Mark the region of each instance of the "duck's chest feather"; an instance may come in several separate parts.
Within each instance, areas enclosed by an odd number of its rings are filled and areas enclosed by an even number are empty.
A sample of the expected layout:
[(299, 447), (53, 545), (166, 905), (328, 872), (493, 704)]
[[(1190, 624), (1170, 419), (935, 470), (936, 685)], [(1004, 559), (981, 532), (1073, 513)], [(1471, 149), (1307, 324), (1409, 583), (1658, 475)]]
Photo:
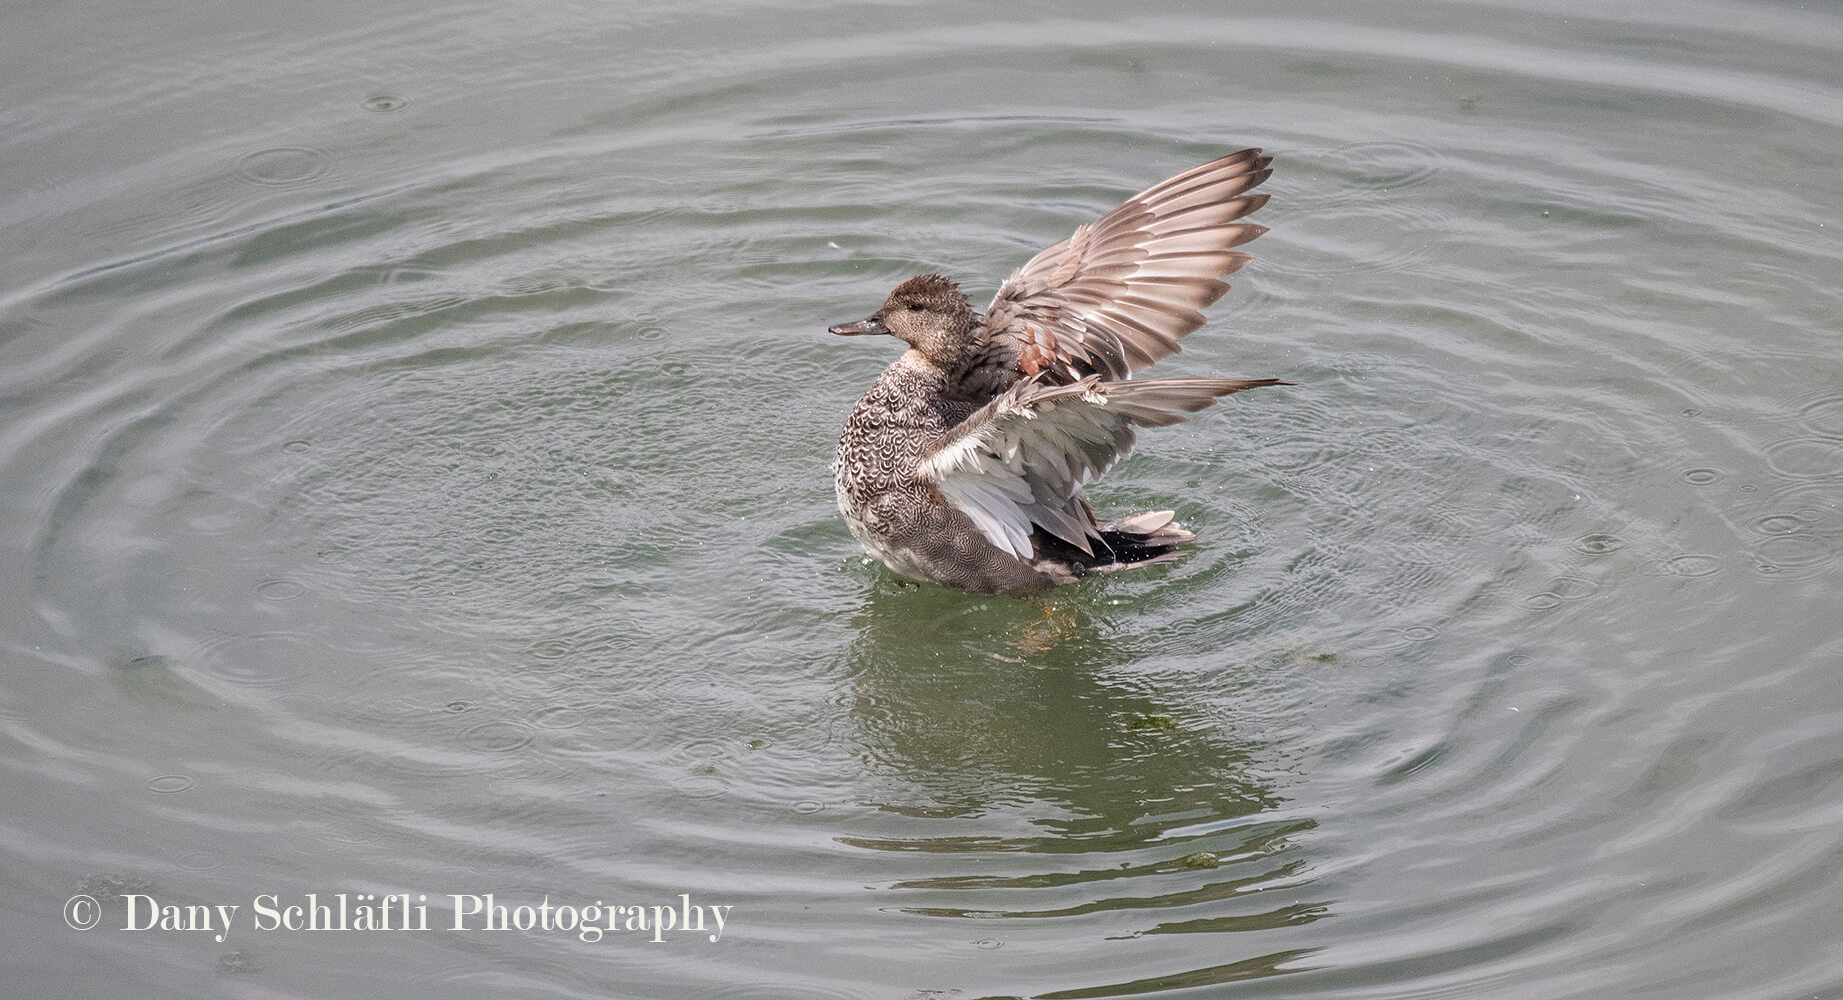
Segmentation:
[(894, 491), (914, 493), (919, 501), (929, 487), (918, 479), (918, 465), (942, 437), (973, 411), (974, 405), (950, 397), (951, 375), (927, 363), (905, 357), (885, 371), (859, 400), (847, 420), (838, 444), (835, 471), (841, 507), (863, 506), (880, 494)]

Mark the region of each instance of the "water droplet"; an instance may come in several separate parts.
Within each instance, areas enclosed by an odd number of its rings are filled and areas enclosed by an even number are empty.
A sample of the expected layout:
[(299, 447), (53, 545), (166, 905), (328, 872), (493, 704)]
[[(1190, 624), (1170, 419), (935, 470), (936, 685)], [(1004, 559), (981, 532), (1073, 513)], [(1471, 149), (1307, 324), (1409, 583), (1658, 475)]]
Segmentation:
[(302, 453), (310, 450), (312, 446), (310, 441), (303, 439), (291, 440), (283, 444), (282, 450), (289, 453)]
[(166, 774), (149, 779), (144, 786), (150, 791), (161, 794), (171, 794), (185, 791), (193, 787), (195, 783), (194, 779), (188, 776), (176, 774)]
[(474, 706), (472, 703), (465, 700), (457, 700), (447, 703), (444, 707), (444, 711), (453, 714), (461, 714), (472, 710)]
[(792, 810), (798, 814), (805, 815), (816, 814), (824, 809), (823, 804), (819, 802), (810, 800), (804, 800), (793, 803)]
[(359, 106), (364, 110), (375, 113), (390, 113), (401, 109), (409, 103), (407, 99), (391, 95), (374, 95), (361, 102)]
[(1713, 484), (1721, 479), (1723, 475), (1719, 470), (1708, 468), (1692, 468), (1682, 472), (1681, 477), (1684, 481), (1692, 485), (1700, 486)]
[(1794, 514), (1776, 514), (1763, 517), (1754, 522), (1756, 529), (1765, 534), (1772, 535), (1784, 535), (1793, 533), (1803, 529), (1805, 520)]

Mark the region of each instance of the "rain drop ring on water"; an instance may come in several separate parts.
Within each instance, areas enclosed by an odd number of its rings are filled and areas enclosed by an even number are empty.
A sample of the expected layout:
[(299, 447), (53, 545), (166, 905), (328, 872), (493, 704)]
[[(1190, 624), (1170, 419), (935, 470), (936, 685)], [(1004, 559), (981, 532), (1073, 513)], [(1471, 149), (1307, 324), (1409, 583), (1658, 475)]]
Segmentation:
[(257, 150), (245, 155), (238, 160), (238, 174), (246, 180), (266, 186), (287, 186), (308, 182), (325, 174), (330, 169), (330, 160), (324, 152), (307, 147), (284, 146)]
[(1772, 470), (1783, 478), (1796, 480), (1829, 481), (1843, 479), (1843, 443), (1820, 437), (1786, 439), (1769, 445), (1765, 449), (1765, 457)]
[(1814, 433), (1826, 437), (1843, 437), (1843, 396), (1832, 396), (1816, 400), (1804, 406), (1800, 411), (1801, 422)]
[(1583, 536), (1575, 541), (1573, 548), (1578, 552), (1591, 555), (1601, 555), (1616, 551), (1624, 546), (1624, 542), (1615, 535), (1604, 533), (1595, 533)]
[(1365, 186), (1392, 189), (1421, 183), (1431, 179), (1438, 169), (1439, 154), (1430, 147), (1404, 141), (1366, 141), (1351, 144), (1330, 152), (1325, 158), (1330, 166), (1354, 174), (1358, 183)]
[(526, 647), (526, 651), (536, 658), (548, 660), (559, 659), (568, 656), (574, 646), (567, 638), (553, 637), (534, 641)]
[(273, 602), (285, 602), (297, 599), (305, 594), (306, 590), (305, 586), (295, 581), (284, 579), (272, 579), (257, 585), (255, 592), (259, 598)]
[(1666, 574), (1687, 577), (1701, 577), (1716, 573), (1720, 568), (1720, 559), (1713, 555), (1686, 553), (1664, 559), (1661, 566)]

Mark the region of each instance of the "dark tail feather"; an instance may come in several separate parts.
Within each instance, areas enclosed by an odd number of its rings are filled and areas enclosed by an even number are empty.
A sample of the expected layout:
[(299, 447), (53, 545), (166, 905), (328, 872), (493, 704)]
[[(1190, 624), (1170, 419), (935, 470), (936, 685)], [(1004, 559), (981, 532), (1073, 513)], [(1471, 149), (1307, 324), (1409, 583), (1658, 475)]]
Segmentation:
[(1142, 513), (1104, 523), (1099, 526), (1102, 541), (1094, 546), (1094, 559), (1081, 559), (1081, 567), (1091, 572), (1111, 572), (1173, 561), (1181, 555), (1175, 547), (1195, 540), (1195, 534), (1185, 529), (1174, 520), (1175, 512), (1167, 510)]

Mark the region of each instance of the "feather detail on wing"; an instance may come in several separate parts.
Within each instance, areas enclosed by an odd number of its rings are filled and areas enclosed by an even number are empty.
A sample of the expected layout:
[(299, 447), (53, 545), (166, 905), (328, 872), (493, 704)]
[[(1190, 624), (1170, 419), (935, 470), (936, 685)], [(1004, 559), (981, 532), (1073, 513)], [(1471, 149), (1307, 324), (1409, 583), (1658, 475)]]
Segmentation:
[(1099, 530), (1079, 491), (1083, 484), (1099, 476), (1132, 450), (1136, 427), (1176, 424), (1221, 396), (1251, 388), (1284, 383), (1274, 379), (1182, 378), (1107, 383), (1093, 375), (1068, 385), (1047, 385), (1033, 379), (1018, 383), (959, 423), (920, 464), (920, 471), (948, 503), (967, 515), (993, 545), (1021, 559), (1031, 559), (1033, 525), (1089, 553)]
[(1218, 159), (1151, 187), (1032, 259), (1007, 279), (984, 316), (986, 345), (974, 368), (976, 380), (998, 391), (1018, 379), (1043, 375), (1047, 382), (1067, 385), (1090, 373), (1116, 381), (1179, 350), (1177, 340), (1204, 325), (1200, 309), (1218, 300), (1230, 287), (1220, 278), (1241, 268), (1251, 257), (1233, 249), (1267, 231), (1262, 225), (1238, 221), (1264, 204), (1268, 196), (1248, 193), (1270, 176), (1269, 158), (1250, 148)]

